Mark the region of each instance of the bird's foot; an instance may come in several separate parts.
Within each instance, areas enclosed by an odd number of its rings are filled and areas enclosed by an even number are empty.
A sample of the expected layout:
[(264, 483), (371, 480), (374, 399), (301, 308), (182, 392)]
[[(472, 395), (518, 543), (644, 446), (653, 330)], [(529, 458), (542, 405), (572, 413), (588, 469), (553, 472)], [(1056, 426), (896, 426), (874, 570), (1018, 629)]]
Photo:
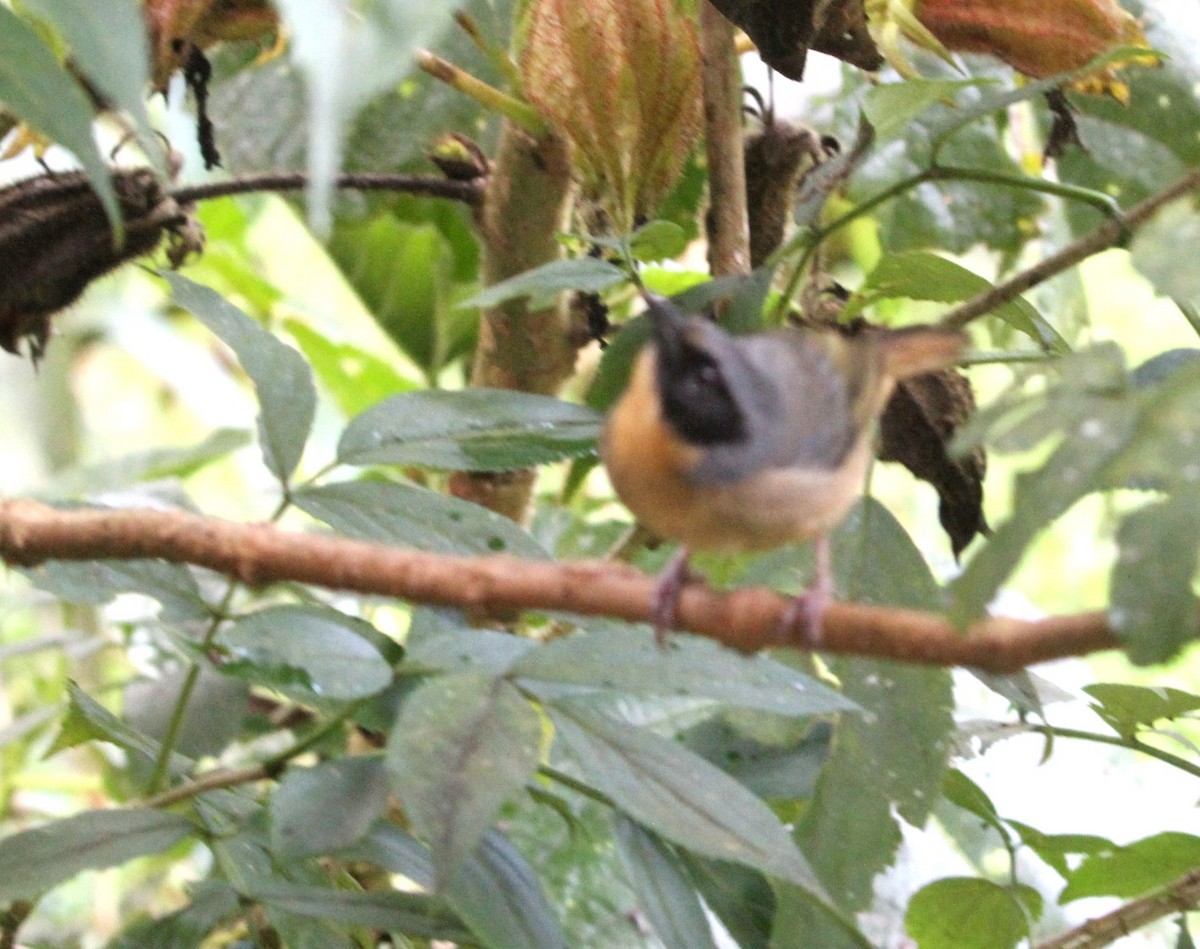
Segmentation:
[(676, 625), (679, 598), (683, 587), (691, 577), (689, 566), (689, 551), (682, 546), (659, 575), (651, 600), (651, 619), (653, 623), (656, 643), (661, 648), (666, 646), (666, 633)]
[(804, 648), (815, 649), (821, 645), (823, 638), (823, 617), (832, 599), (833, 590), (828, 538), (822, 537), (815, 542), (815, 576), (809, 589), (795, 598), (784, 615), (781, 627), (782, 639), (786, 642), (794, 642)]

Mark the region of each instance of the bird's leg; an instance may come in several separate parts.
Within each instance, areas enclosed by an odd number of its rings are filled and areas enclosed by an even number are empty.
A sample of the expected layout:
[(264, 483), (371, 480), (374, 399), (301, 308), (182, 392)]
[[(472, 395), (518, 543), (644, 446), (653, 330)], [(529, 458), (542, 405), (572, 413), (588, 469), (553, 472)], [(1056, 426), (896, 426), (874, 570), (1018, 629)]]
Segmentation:
[(651, 600), (651, 618), (654, 626), (656, 642), (661, 647), (665, 645), (666, 633), (674, 627), (677, 617), (678, 601), (683, 587), (690, 578), (689, 564), (690, 552), (687, 547), (681, 546), (659, 575)]
[(815, 567), (814, 578), (808, 590), (796, 597), (785, 614), (782, 625), (783, 638), (790, 642), (794, 633), (799, 635), (799, 644), (812, 650), (821, 644), (823, 616), (832, 598), (832, 578), (830, 544), (827, 535), (820, 535), (814, 542), (814, 553)]

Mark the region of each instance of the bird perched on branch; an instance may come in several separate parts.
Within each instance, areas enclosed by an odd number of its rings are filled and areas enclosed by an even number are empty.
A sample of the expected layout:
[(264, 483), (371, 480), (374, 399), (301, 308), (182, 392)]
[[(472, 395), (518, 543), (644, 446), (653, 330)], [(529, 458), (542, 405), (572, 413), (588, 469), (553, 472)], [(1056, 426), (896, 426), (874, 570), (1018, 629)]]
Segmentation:
[(967, 341), (963, 333), (932, 327), (878, 329), (848, 337), (833, 331), (791, 328), (735, 337), (707, 318), (685, 315), (666, 298), (646, 295), (653, 324), (653, 338), (638, 358), (628, 386), (609, 414), (601, 441), (601, 454), (617, 494), (644, 525), (662, 538), (679, 541), (682, 547), (660, 577), (651, 609), (659, 639), (675, 622), (678, 597), (687, 578), (690, 550), (764, 550), (803, 538), (816, 540), (816, 576), (809, 590), (797, 599), (785, 622), (790, 629), (802, 621), (801, 634), (810, 646), (820, 643), (822, 616), (831, 596), (828, 536), (860, 495), (872, 453), (874, 427), (897, 380), (944, 367), (956, 359)]

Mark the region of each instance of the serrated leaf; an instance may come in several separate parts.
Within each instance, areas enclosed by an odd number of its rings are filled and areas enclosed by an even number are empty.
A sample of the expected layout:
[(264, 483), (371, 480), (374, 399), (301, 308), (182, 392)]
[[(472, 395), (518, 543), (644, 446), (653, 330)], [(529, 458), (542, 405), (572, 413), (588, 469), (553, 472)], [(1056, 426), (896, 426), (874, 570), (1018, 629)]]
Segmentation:
[(1112, 568), (1108, 617), (1110, 626), (1123, 643), (1130, 660), (1139, 665), (1166, 662), (1196, 637), (1200, 627), (1192, 584), (1200, 557), (1200, 494), (1192, 491), (1176, 494), (1159, 503), (1147, 506), (1124, 517), (1117, 534), (1118, 553)]
[(1200, 708), (1200, 696), (1172, 687), (1153, 687), (1116, 683), (1100, 683), (1084, 687), (1083, 691), (1097, 701), (1092, 708), (1116, 733), (1127, 739), (1133, 739), (1140, 728), (1148, 727), (1161, 720), (1175, 718)]
[(618, 852), (637, 896), (640, 909), (645, 913), (658, 937), (668, 949), (703, 949), (716, 946), (703, 904), (686, 877), (674, 852), (657, 836), (618, 812), (613, 816), (614, 838)]
[(410, 3), (405, 0), (381, 0), (377, 2), (330, 0), (280, 0), (277, 6), (288, 30), (290, 58), (305, 79), (309, 101), (307, 148), (310, 182), (307, 191), (310, 219), (319, 234), (329, 229), (332, 181), (340, 167), (346, 133), (352, 119), (369, 100), (390, 87), (413, 69), (415, 51), (428, 46), (450, 24), (453, 5), (447, 2)]
[(301, 916), (401, 932), (412, 936), (470, 944), (473, 937), (460, 920), (431, 896), (394, 890), (366, 892), (338, 890), (327, 887), (295, 884), (269, 879), (251, 879), (239, 886), (245, 895), (268, 906)]
[(289, 858), (322, 855), (351, 845), (361, 839), (387, 806), (388, 787), (386, 770), (380, 757), (350, 756), (305, 768), (293, 767), (288, 770), (272, 796), (269, 804), (271, 849), (279, 856)]
[(477, 846), (502, 805), (519, 791), (538, 765), (542, 732), (541, 717), (510, 683), (477, 675), (446, 675), (425, 682), (407, 699), (388, 742), (387, 763), (395, 787), (416, 830), (431, 843), (439, 885), (447, 885)]
[[(886, 254), (870, 273), (850, 307), (855, 312), (878, 298), (903, 298), (951, 303), (961, 301), (992, 289), (993, 284), (964, 267), (939, 255), (922, 251)], [(993, 310), (993, 315), (1031, 338), (1045, 351), (1062, 354), (1070, 351), (1070, 346), (1050, 323), (1024, 298), (1018, 298)]]
[(514, 299), (529, 297), (529, 309), (536, 310), (551, 306), (560, 292), (571, 290), (600, 293), (625, 281), (627, 277), (620, 268), (599, 258), (584, 257), (554, 261), (497, 283), (459, 303), (460, 307), (489, 308)]
[(32, 898), (85, 870), (115, 866), (136, 857), (165, 850), (195, 832), (188, 820), (176, 814), (144, 808), (87, 811), (0, 839), (0, 864), (5, 870), (0, 876), (0, 903)]
[(560, 739), (569, 747), (590, 784), (609, 796), (620, 809), (662, 836), (705, 856), (742, 863), (821, 895), (823, 888), (775, 815), (762, 801), (720, 770), (674, 742), (662, 738), (645, 729), (622, 724), (591, 708), (561, 701), (548, 709)]
[(567, 942), (554, 911), (548, 902), (538, 879), (525, 859), (509, 840), (497, 831), (491, 830), (484, 835), (474, 853), (462, 865), (447, 888), (444, 897), (447, 903), (469, 927), (482, 945), (496, 949), (566, 949)]
[(1059, 896), (1059, 902), (1063, 904), (1086, 897), (1107, 896), (1134, 898), (1173, 882), (1181, 876), (1200, 866), (1200, 837), (1178, 832), (1164, 832), (1121, 847), (1089, 855), (1068, 877), (1067, 885)]
[(101, 705), (72, 681), (67, 682), (69, 702), (67, 713), (60, 725), (59, 732), (47, 753), (52, 754), (94, 739), (109, 742), (129, 752), (139, 755), (146, 761), (154, 761), (159, 753), (159, 744), (120, 719)]
[(858, 930), (851, 920), (829, 906), (814, 899), (810, 893), (793, 886), (776, 887), (777, 906), (770, 943), (771, 949), (809, 949), (815, 945), (824, 949), (876, 949)]
[(349, 700), (371, 696), (392, 682), (392, 668), (375, 647), (357, 628), (357, 621), (333, 610), (312, 606), (285, 605), (266, 608), (238, 618), (220, 633), (217, 643), (235, 658), (221, 670), (279, 686), (298, 685), (324, 698)]
[(105, 604), (121, 594), (138, 593), (157, 599), (163, 606), (161, 619), (174, 623), (210, 618), (211, 610), (202, 597), (197, 582), (186, 566), (155, 560), (92, 560), (88, 561), (50, 561), (24, 571), (32, 583), (67, 602)]
[(316, 394), (311, 371), (301, 355), (265, 330), (254, 320), (215, 291), (170, 271), (160, 273), (170, 285), (175, 303), (190, 312), (232, 349), (243, 369), (253, 382), (261, 409), (257, 422), (265, 465), (282, 482), (287, 482), (299, 461), (312, 426), (316, 404)]
[(1013, 891), (986, 880), (973, 878), (945, 878), (927, 885), (917, 892), (910, 901), (905, 916), (905, 928), (920, 949), (1011, 949), (1030, 936), (1029, 920), (1019, 899)]
[(144, 102), (144, 91), (149, 82), (149, 53), (143, 16), (135, 0), (92, 0), (84, 4), (72, 0), (23, 0), (23, 6), (53, 24), (70, 48), (72, 62), (118, 110), (124, 110), (136, 123), (141, 142), (157, 168), (162, 166)]
[(548, 559), (549, 555), (524, 530), (509, 519), (478, 505), (411, 485), (382, 481), (354, 481), (300, 489), (292, 498), (300, 509), (350, 537), (442, 553), (461, 554), (506, 554), (540, 560)]
[(581, 635), (557, 639), (528, 653), (509, 669), (513, 676), (554, 683), (571, 684), (643, 695), (665, 695), (712, 700), (735, 706), (785, 715), (807, 716), (857, 710), (855, 705), (838, 692), (807, 675), (764, 656), (746, 656), (699, 637), (683, 637), (667, 651), (657, 645), (651, 633), (640, 630), (619, 638), (601, 635)]
[(93, 109), (82, 88), (29, 27), (6, 6), (0, 5), (0, 101), (13, 113), (73, 153), (82, 166), (99, 197), (116, 235), (123, 234), (124, 229), (107, 164), (98, 148), (92, 131)]
[(1071, 871), (1066, 856), (1097, 854), (1113, 850), (1116, 846), (1111, 840), (1096, 835), (1076, 834), (1047, 834), (1019, 821), (1008, 819), (1005, 823), (1019, 835), (1023, 844), (1031, 849), (1043, 861), (1061, 875), (1065, 879)]
[(506, 390), (471, 388), (457, 391), (429, 390), (397, 395), (367, 410), (349, 423), (338, 444), (338, 462), (355, 465), (378, 464), (420, 465), (445, 470), (508, 471), (594, 452), (602, 420), (592, 409), (545, 396)]

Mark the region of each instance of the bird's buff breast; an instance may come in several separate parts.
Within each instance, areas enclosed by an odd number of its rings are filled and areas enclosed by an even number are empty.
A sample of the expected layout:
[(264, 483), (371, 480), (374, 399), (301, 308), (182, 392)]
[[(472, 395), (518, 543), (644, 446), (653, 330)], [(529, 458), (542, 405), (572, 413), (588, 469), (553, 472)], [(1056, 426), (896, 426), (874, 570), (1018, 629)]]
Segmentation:
[(677, 441), (663, 423), (652, 391), (648, 360), (639, 360), (630, 388), (610, 416), (601, 442), (601, 453), (616, 493), (637, 518), (655, 533), (697, 549), (728, 550), (766, 549), (826, 533), (839, 523), (861, 492), (870, 457), (869, 440), (862, 438), (839, 469), (769, 468), (733, 485), (698, 485), (688, 478), (700, 459), (702, 450)]

